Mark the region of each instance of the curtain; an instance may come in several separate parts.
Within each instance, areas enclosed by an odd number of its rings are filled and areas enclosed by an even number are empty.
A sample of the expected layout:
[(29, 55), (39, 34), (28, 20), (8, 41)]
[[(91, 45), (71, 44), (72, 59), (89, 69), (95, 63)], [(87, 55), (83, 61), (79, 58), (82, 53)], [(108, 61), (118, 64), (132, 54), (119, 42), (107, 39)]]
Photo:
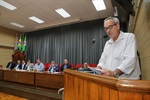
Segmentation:
[[(79, 64), (83, 64), (85, 62), (92, 64), (97, 64), (101, 56), (105, 42), (110, 38), (103, 38), (106, 34), (103, 28), (103, 19), (99, 20), (90, 21), (86, 22), (83, 22), (75, 24), (68, 25), (52, 28), (47, 29), (43, 30), (30, 32), (24, 34), (27, 34), (27, 48), (25, 52), (26, 56), (26, 60), (30, 59), (33, 62), (37, 62), (35, 61), (39, 58), (43, 63), (48, 63), (52, 61), (53, 60), (58, 64), (62, 64), (64, 59), (67, 58), (70, 64), (74, 64), (75, 65), (81, 63)], [(93, 41), (94, 39), (95, 41), (95, 42)]]

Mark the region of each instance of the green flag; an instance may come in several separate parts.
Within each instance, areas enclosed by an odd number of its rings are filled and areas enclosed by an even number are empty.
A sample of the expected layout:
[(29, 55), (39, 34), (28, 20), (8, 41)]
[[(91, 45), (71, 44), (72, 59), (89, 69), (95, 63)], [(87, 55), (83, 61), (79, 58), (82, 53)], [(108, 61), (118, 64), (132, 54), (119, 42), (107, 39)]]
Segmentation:
[(22, 48), (22, 51), (25, 51), (26, 49), (26, 35), (24, 38), (24, 44)]
[(21, 42), (22, 35), (20, 35), (19, 42), (18, 43), (18, 47), (20, 51), (22, 48), (22, 40)]

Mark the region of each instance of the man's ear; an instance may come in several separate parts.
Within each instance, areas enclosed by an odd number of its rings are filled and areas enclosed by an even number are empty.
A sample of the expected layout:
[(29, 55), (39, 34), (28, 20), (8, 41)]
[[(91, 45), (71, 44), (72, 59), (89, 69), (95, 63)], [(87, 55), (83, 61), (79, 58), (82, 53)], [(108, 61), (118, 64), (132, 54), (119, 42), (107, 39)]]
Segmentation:
[(120, 24), (118, 22), (117, 25), (118, 30), (120, 30)]

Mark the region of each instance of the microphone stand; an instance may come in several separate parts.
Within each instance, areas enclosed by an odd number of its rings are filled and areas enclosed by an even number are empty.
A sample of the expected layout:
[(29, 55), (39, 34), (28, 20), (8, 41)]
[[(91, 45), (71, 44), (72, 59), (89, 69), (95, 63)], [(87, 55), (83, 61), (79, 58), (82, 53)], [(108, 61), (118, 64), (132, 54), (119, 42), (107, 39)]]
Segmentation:
[[(85, 60), (86, 63), (88, 59), (92, 53), (98, 43), (98, 40), (96, 44), (95, 42), (95, 44), (92, 49), (91, 49), (89, 54)], [(107, 35), (103, 36), (103, 37), (99, 39), (99, 41), (103, 39), (108, 37), (108, 35)]]

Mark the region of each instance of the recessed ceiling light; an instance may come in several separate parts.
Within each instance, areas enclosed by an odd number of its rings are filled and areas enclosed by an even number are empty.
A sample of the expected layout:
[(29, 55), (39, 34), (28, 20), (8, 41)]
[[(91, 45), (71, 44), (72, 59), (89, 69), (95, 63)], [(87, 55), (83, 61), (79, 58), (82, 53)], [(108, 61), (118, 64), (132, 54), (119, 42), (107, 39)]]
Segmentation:
[(72, 16), (68, 13), (62, 8), (54, 10), (63, 17), (66, 18), (70, 17)]
[(9, 24), (16, 26), (20, 28), (23, 28), (24, 26), (14, 22), (13, 22)]
[(106, 8), (105, 4), (103, 0), (92, 0), (92, 2), (94, 5), (97, 11), (103, 10), (107, 9)]
[(34, 16), (30, 16), (32, 17), (29, 17), (29, 19), (36, 22), (40, 24), (43, 23), (44, 23), (44, 21)]
[(0, 0), (0, 5), (10, 10), (14, 10), (18, 8), (2, 0)]

